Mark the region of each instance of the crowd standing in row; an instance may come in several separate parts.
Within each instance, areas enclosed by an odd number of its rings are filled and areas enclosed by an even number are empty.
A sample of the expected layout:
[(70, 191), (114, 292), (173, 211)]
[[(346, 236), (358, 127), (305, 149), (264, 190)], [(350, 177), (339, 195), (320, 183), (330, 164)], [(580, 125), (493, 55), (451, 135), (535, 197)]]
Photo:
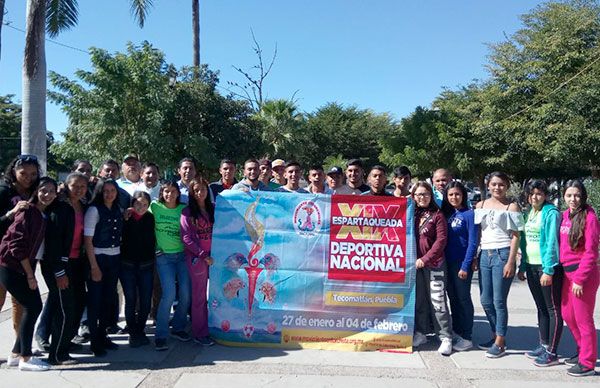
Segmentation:
[[(160, 170), (154, 162), (142, 166), (136, 155), (127, 155), (122, 162), (122, 177), (114, 160), (105, 161), (94, 178), (91, 163), (79, 159), (61, 187), (53, 179), (41, 176), (36, 156), (20, 155), (8, 166), (0, 192), (0, 305), (4, 303), (7, 290), (11, 294), (16, 340), (7, 365), (35, 371), (48, 370), (49, 364), (64, 365), (76, 363), (69, 353), (78, 350), (78, 329), (84, 315), (89, 328), (91, 349), (97, 357), (119, 347), (107, 335), (116, 324), (120, 312), (116, 286), (120, 280), (125, 300), (125, 315), (131, 348), (150, 344), (144, 328), (150, 315), (155, 321), (155, 350), (168, 350), (168, 337), (212, 346), (208, 330), (207, 287), (215, 199), (224, 190), (264, 191), (409, 197), (416, 203), (414, 224), (417, 234), (415, 331), (412, 345), (417, 347), (428, 341), (427, 334), (436, 333), (442, 341), (438, 351), (444, 355), (471, 349), (474, 312), (470, 289), (473, 272), (479, 270), (480, 299), (491, 328), (492, 339), (479, 345), (491, 359), (505, 355), (508, 324), (507, 298), (514, 275), (527, 282), (538, 310), (540, 346), (525, 354), (541, 367), (559, 364), (557, 350), (565, 320), (577, 343), (578, 354), (566, 360), (571, 376), (593, 375), (597, 351), (593, 312), (600, 277), (597, 264), (599, 231), (597, 214), (587, 203), (587, 192), (581, 181), (568, 181), (563, 195), (568, 208), (562, 213), (547, 201), (548, 189), (543, 181), (533, 180), (526, 189), (528, 204), (525, 213), (507, 194), (511, 179), (501, 171), (489, 174), (488, 187), (491, 196), (470, 209), (466, 187), (444, 169), (434, 171), (431, 182), (419, 181), (410, 188), (412, 176), (408, 168), (401, 166), (393, 171), (394, 190), (387, 192), (387, 170), (381, 166), (371, 167), (365, 184), (362, 161), (349, 160), (345, 172), (335, 166), (326, 173), (321, 165), (308, 168), (306, 188), (301, 187), (304, 179), (300, 163), (249, 159), (243, 165), (243, 180), (236, 181), (236, 162), (225, 158), (219, 166), (220, 180), (209, 184), (198, 172), (193, 158), (183, 158), (178, 165), (179, 180), (159, 182)], [(33, 357), (32, 346), (35, 322), (42, 313), (35, 336), (48, 352), (48, 363)], [(38, 260), (49, 292), (43, 309), (34, 271)], [(192, 324), (192, 337), (186, 331), (189, 312)], [(177, 306), (171, 320), (171, 310), (177, 298)]]

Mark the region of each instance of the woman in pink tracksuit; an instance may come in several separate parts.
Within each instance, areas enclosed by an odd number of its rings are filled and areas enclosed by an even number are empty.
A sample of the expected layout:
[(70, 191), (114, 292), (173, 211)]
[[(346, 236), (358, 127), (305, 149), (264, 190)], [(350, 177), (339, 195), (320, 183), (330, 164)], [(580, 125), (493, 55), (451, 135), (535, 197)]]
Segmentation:
[(215, 344), (209, 336), (208, 325), (207, 289), (209, 266), (213, 263), (210, 255), (212, 231), (214, 220), (214, 208), (208, 194), (208, 182), (201, 178), (196, 178), (190, 182), (189, 187), (190, 198), (188, 207), (183, 210), (181, 217), (181, 232), (186, 260), (190, 274), (192, 289), (191, 313), (192, 321), (192, 329), (195, 342), (207, 346)]
[(597, 356), (597, 339), (593, 316), (595, 304), (595, 298), (600, 282), (600, 276), (597, 264), (600, 227), (597, 216), (593, 208), (587, 204), (587, 192), (583, 184), (577, 180), (570, 180), (566, 185), (564, 196), (568, 209), (563, 213), (560, 231), (560, 262), (563, 266), (565, 274), (562, 292), (562, 315), (572, 333), (578, 347), (578, 354), (565, 361), (569, 365), (573, 365), (568, 370), (568, 374), (574, 376), (586, 376), (596, 374), (594, 369)]

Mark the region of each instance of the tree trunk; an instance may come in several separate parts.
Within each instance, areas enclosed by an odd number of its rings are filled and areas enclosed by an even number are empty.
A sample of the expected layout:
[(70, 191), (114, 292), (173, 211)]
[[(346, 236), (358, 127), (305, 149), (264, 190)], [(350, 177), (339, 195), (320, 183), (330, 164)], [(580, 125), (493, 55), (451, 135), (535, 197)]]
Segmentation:
[(199, 0), (192, 0), (192, 12), (193, 36), (193, 58), (194, 74), (197, 79), (199, 77), (200, 65), (200, 30), (199, 7)]
[(32, 154), (37, 156), (44, 173), (46, 172), (47, 147), (46, 142), (46, 113), (45, 109), (46, 97), (46, 72), (45, 49), (45, 30), (46, 0), (28, 0), (26, 18), (26, 36), (24, 62), (23, 66), (22, 99), (21, 153), (26, 154)]

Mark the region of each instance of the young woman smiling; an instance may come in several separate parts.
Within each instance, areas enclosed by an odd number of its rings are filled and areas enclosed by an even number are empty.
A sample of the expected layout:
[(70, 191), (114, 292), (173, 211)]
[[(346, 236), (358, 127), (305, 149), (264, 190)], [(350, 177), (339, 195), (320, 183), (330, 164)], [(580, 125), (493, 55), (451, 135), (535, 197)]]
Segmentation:
[(526, 279), (537, 308), (540, 345), (535, 349), (526, 353), (527, 357), (533, 359), (536, 366), (544, 367), (558, 364), (557, 349), (561, 337), (563, 326), (561, 311), (561, 296), (563, 277), (563, 272), (559, 262), (558, 230), (560, 222), (560, 212), (556, 207), (547, 201), (548, 191), (546, 183), (540, 180), (532, 180), (525, 190), (530, 208), (526, 213), (526, 221), (524, 231), (521, 238), (521, 252), (522, 256), (518, 276), (521, 281)]
[(433, 199), (433, 188), (426, 182), (420, 181), (413, 186), (412, 197), (416, 203), (414, 225), (417, 233), (416, 288), (415, 332), (412, 344), (416, 347), (428, 341), (425, 336), (432, 324), (441, 341), (438, 352), (443, 355), (450, 355), (452, 351), (452, 331), (450, 315), (447, 305), (446, 296), (447, 272), (444, 254), (447, 238), (447, 225), (445, 217)]
[(194, 341), (204, 346), (210, 346), (215, 343), (209, 336), (208, 323), (207, 290), (209, 267), (213, 261), (211, 255), (211, 243), (214, 220), (214, 207), (208, 195), (208, 184), (203, 178), (196, 178), (190, 182), (190, 198), (189, 205), (183, 210), (181, 218), (181, 229), (182, 237), (185, 247), (185, 256), (191, 279), (192, 296), (191, 303), (192, 332), (194, 337)]
[(44, 371), (49, 369), (49, 364), (33, 357), (31, 348), (35, 323), (42, 309), (42, 304), (40, 294), (34, 272), (37, 259), (41, 258), (41, 247), (45, 236), (46, 220), (45, 210), (56, 199), (57, 184), (52, 178), (42, 178), (31, 199), (28, 206), (16, 212), (14, 219), (0, 242), (0, 284), (16, 299), (23, 309), (23, 317), (18, 326), (18, 334), (11, 354), (8, 359), (8, 366), (18, 366), (20, 370), (31, 371)]
[(524, 220), (518, 205), (507, 197), (507, 192), (510, 186), (510, 178), (503, 172), (493, 172), (488, 177), (488, 188), (492, 197), (477, 203), (475, 211), (475, 223), (481, 225), (481, 237), (480, 241), (481, 253), (479, 265), (479, 281), (481, 297), (481, 303), (490, 325), (492, 333), (492, 339), (486, 343), (479, 344), (480, 348), (487, 351), (485, 355), (489, 358), (497, 358), (505, 355), (505, 338), (507, 331), (508, 319), (507, 298), (516, 270), (516, 257), (520, 240), (520, 233), (523, 229)]
[(471, 294), (471, 285), (473, 273), (472, 266), (473, 259), (476, 254), (479, 237), (479, 232), (474, 220), (474, 211), (468, 208), (467, 190), (461, 182), (453, 181), (446, 186), (442, 207), (447, 220), (448, 228), (448, 239), (445, 251), (448, 273), (447, 277), (448, 281), (447, 289), (452, 315), (452, 323), (455, 340), (453, 349), (457, 351), (464, 351), (472, 348), (472, 334), (474, 314), (474, 309)]
[(157, 245), (157, 251), (156, 266), (160, 281), (162, 293), (157, 312), (156, 321), (155, 348), (159, 351), (168, 350), (167, 339), (169, 332), (169, 318), (171, 309), (177, 293), (178, 303), (172, 322), (172, 329), (171, 336), (182, 341), (190, 341), (191, 337), (186, 333), (187, 314), (190, 306), (191, 292), (190, 276), (186, 263), (184, 253), (184, 245), (182, 241), (180, 227), (180, 218), (185, 205), (180, 203), (180, 189), (176, 182), (166, 182), (161, 185), (158, 201), (151, 202), (150, 210), (155, 218), (155, 229)]
[(91, 336), (91, 349), (97, 357), (106, 355), (106, 349), (113, 350), (119, 347), (108, 338), (106, 330), (110, 325), (114, 314), (112, 303), (116, 297), (119, 269), (121, 237), (123, 222), (122, 210), (119, 206), (119, 194), (118, 187), (115, 181), (111, 179), (100, 179), (96, 185), (90, 206), (85, 213), (84, 224), (84, 243), (90, 267), (90, 277), (87, 282), (88, 292), (87, 318)]
[(568, 208), (562, 215), (562, 220), (560, 228), (560, 262), (563, 266), (565, 274), (562, 292), (562, 315), (572, 333), (578, 347), (578, 355), (570, 358), (564, 362), (572, 367), (567, 371), (570, 376), (586, 376), (595, 374), (595, 366), (597, 355), (597, 336), (593, 316), (596, 295), (600, 282), (600, 276), (597, 263), (600, 228), (596, 213), (592, 207), (587, 204), (587, 192), (585, 187), (579, 180), (571, 180), (565, 185), (564, 199)]

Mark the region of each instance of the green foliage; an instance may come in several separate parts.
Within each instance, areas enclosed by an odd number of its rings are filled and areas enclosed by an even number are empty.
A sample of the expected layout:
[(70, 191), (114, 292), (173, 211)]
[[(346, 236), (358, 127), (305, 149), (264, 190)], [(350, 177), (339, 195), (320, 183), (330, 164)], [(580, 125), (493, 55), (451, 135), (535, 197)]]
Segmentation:
[(597, 215), (600, 214), (600, 179), (589, 179), (584, 182), (588, 195), (588, 202), (596, 211)]
[(298, 152), (298, 158), (308, 165), (324, 163), (325, 157), (339, 155), (346, 160), (350, 158), (362, 158), (368, 166), (378, 163), (381, 150), (380, 141), (392, 134), (398, 125), (388, 113), (378, 114), (366, 109), (360, 109), (354, 106), (346, 107), (337, 103), (328, 103), (307, 116), (306, 128), (302, 137), (297, 143), (302, 148)]
[(93, 71), (76, 71), (78, 81), (70, 80), (55, 73), (50, 73), (51, 84), (58, 90), (49, 93), (50, 99), (63, 107), (69, 118), (69, 123), (63, 142), (54, 146), (51, 150), (66, 159), (89, 158), (95, 165), (107, 158), (120, 158), (129, 153), (136, 153), (144, 161), (156, 161), (162, 168), (174, 167), (179, 159), (185, 155), (192, 155), (207, 167), (216, 167), (219, 158), (227, 152), (234, 152), (238, 155), (245, 155), (253, 150), (244, 149), (244, 143), (252, 144), (252, 139), (256, 137), (254, 123), (250, 116), (251, 111), (245, 103), (222, 97), (214, 90), (219, 77), (203, 66), (199, 79), (194, 78), (188, 68), (178, 72), (166, 64), (163, 53), (144, 42), (139, 47), (129, 44), (126, 53), (110, 54), (104, 50), (94, 48), (90, 50)]
[(294, 102), (282, 99), (264, 101), (256, 117), (262, 127), (261, 134), (261, 139), (263, 144), (265, 157), (273, 158), (279, 155), (285, 155), (292, 158), (298, 153), (299, 149), (297, 140), (301, 137), (301, 133), (304, 129), (305, 121), (303, 115), (299, 113), (297, 107)]
[(14, 103), (13, 100), (14, 95), (7, 95), (3, 96), (0, 96), (0, 168), (2, 173), (4, 169), (13, 158), (20, 153), (21, 107), (20, 105)]

